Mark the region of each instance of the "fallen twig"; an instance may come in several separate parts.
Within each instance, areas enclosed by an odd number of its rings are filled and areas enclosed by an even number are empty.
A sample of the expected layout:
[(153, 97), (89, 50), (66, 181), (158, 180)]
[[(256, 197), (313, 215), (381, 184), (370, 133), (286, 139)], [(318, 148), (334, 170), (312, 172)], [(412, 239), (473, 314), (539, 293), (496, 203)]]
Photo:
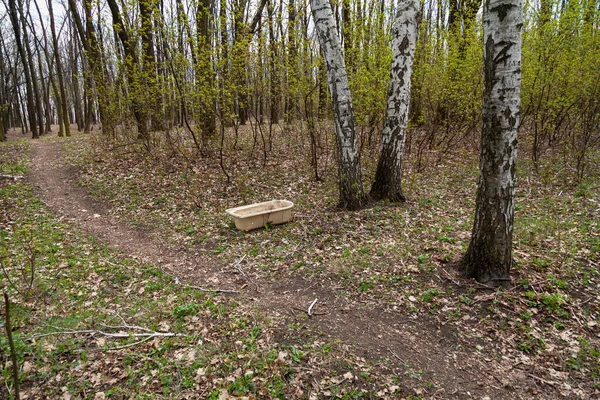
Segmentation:
[(113, 338), (125, 338), (136, 337), (143, 338), (166, 337), (186, 337), (189, 335), (169, 332), (158, 332), (149, 330), (145, 328), (137, 327), (123, 326), (113, 327), (105, 326), (105, 328), (112, 329), (137, 329), (147, 331), (144, 333), (120, 333), (122, 332), (114, 333), (107, 332), (95, 329), (83, 330), (67, 330), (29, 336), (28, 339), (36, 339), (38, 338), (56, 335), (68, 335), (91, 334), (91, 336), (98, 335)]
[(17, 180), (22, 179), (25, 177), (21, 175), (10, 175), (0, 174), (0, 179), (8, 179)]
[(399, 360), (404, 364), (408, 364), (407, 363), (404, 359), (400, 358), (395, 352), (393, 352), (389, 347), (388, 350), (393, 356)]
[(241, 258), (234, 263), (233, 267), (239, 271), (242, 275), (247, 276), (243, 270), (241, 269), (240, 265), (242, 261), (246, 258), (246, 257), (245, 253)]
[(312, 310), (316, 303), (317, 303), (318, 299), (317, 297), (311, 304), (308, 309), (307, 312), (308, 315), (311, 316), (312, 316)]
[(551, 386), (555, 386), (555, 382), (549, 381), (539, 377), (533, 374), (529, 373), (527, 373), (527, 375), (534, 379), (539, 381), (540, 382), (547, 384)]
[(125, 323), (125, 325), (121, 326), (115, 326), (105, 325), (101, 324), (100, 326), (106, 329), (116, 329), (114, 330), (121, 329), (132, 329), (141, 330), (147, 332), (153, 332), (153, 331), (147, 328), (142, 327), (138, 326), (132, 326)]
[(29, 339), (35, 339), (48, 336), (57, 335), (67, 335), (86, 334), (99, 335), (107, 337), (116, 338), (142, 337), (146, 338), (147, 337), (153, 338), (154, 337), (184, 337), (189, 335), (166, 332), (160, 332), (138, 333), (111, 333), (98, 330), (71, 330), (69, 331), (64, 331), (52, 332), (44, 334), (34, 335), (30, 336)]
[(313, 243), (314, 241), (314, 239), (310, 241), (310, 242), (302, 244), (303, 243), (298, 243), (293, 250), (288, 253), (284, 258), (285, 259), (287, 259), (291, 257), (296, 253), (302, 250)]
[(476, 285), (487, 289), (490, 290), (497, 291), (497, 288), (495, 288), (491, 286), (481, 283), (477, 281), (474, 281)]
[[(329, 313), (325, 312), (320, 313), (318, 312), (313, 311), (312, 314), (312, 316), (318, 316), (325, 315), (329, 315)], [(307, 311), (298, 307), (291, 307), (292, 310), (301, 311), (299, 312), (306, 313)], [(295, 313), (291, 313), (295, 316), (297, 315)]]
[(239, 294), (240, 292), (235, 290), (225, 289), (209, 289), (201, 287), (189, 285), (183, 285), (183, 287), (198, 290), (203, 292), (212, 293), (228, 293)]
[(444, 278), (445, 278), (453, 283), (457, 286), (459, 287), (461, 286), (460, 282), (452, 278), (448, 272), (444, 269), (442, 269), (443, 274)]
[(154, 338), (151, 336), (149, 336), (139, 341), (121, 346), (111, 347), (112, 348), (107, 348), (106, 351), (112, 351), (119, 350), (136, 346), (152, 339)]
[(243, 261), (246, 257), (246, 255), (243, 255), (240, 259), (235, 262), (233, 266), (240, 274), (244, 276), (244, 277), (250, 284), (254, 285), (257, 292), (260, 292), (258, 284), (251, 279), (245, 272), (241, 267), (242, 260)]
[(185, 288), (195, 289), (196, 290), (209, 293), (229, 293), (236, 294), (240, 293), (239, 291), (227, 289), (210, 289), (202, 287), (191, 285), (183, 285), (180, 281), (178, 277), (169, 273), (164, 270), (164, 268), (161, 268), (162, 272), (169, 276), (173, 278), (176, 285), (181, 285)]

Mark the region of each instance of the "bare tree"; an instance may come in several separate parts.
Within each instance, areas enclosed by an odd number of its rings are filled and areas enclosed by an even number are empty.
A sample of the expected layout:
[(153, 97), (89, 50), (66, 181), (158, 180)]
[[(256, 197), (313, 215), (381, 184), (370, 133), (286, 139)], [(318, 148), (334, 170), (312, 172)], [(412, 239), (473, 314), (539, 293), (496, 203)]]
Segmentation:
[[(38, 138), (39, 136), (36, 119), (34, 93), (31, 71), (29, 68), (29, 61), (23, 44), (21, 32), (21, 23), (19, 17), (19, 12), (15, 0), (8, 0), (8, 10), (15, 37), (15, 41), (20, 58), (23, 65), (23, 72), (25, 76), (26, 84), (26, 95), (28, 116), (33, 138)], [(25, 30), (25, 25), (22, 29)]]
[(56, 69), (57, 73), (61, 100), (58, 106), (62, 109), (58, 116), (62, 116), (62, 121), (59, 122), (61, 132), (64, 129), (65, 136), (70, 136), (70, 124), (68, 112), (68, 100), (65, 89), (62, 63), (59, 51), (58, 38), (57, 38), (54, 15), (52, 5), (52, 0), (47, 0), (49, 14), (53, 47), (53, 53), (56, 64)]

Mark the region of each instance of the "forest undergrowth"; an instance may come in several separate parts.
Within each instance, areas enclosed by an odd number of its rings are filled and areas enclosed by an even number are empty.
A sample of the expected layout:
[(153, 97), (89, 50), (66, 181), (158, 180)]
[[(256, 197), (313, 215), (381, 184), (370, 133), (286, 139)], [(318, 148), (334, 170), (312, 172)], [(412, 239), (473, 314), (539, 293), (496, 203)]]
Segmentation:
[[(599, 154), (591, 156), (586, 179), (576, 184), (557, 154), (541, 159), (535, 172), (524, 151), (519, 164), (515, 222), (513, 286), (496, 289), (463, 278), (451, 265), (466, 249), (470, 236), (477, 175), (477, 150), (466, 146), (442, 153), (434, 150), (410, 153), (403, 187), (409, 200), (401, 205), (380, 203), (355, 213), (335, 210), (337, 196), (331, 149), (324, 149), (320, 159), (322, 182), (316, 182), (301, 139), (288, 135), (274, 140), (266, 161), (258, 151), (251, 152), (252, 142), (239, 141), (236, 148), (225, 149), (229, 183), (216, 156), (204, 157), (156, 141), (151, 158), (137, 142), (107, 143), (101, 135), (79, 136), (63, 143), (68, 163), (79, 167), (79, 180), (94, 196), (111, 204), (111, 213), (143, 229), (159, 230), (165, 241), (228, 265), (239, 265), (250, 282), (275, 282), (297, 277), (330, 287), (340, 297), (368, 313), (392, 311), (412, 321), (427, 321), (433, 333), (441, 328), (455, 344), (456, 355), (469, 354), (497, 379), (496, 396), (514, 398), (516, 391), (529, 398), (595, 398), (600, 392), (600, 278), (598, 271), (600, 244)], [(410, 398), (453, 397), (443, 377), (424, 373), (405, 362), (401, 372), (388, 366), (397, 353), (380, 360), (364, 360), (341, 342), (307, 334), (303, 319), (293, 322), (270, 318), (230, 296), (208, 294), (179, 287), (159, 267), (122, 256), (50, 213), (25, 180), (1, 180), (3, 285), (11, 296), (23, 388), (30, 397), (96, 398), (153, 397), (175, 398), (233, 396), (261, 398)], [(246, 233), (237, 231), (224, 210), (234, 206), (273, 199), (286, 199), (295, 202), (293, 222)], [(27, 141), (2, 144), (2, 173), (17, 174), (27, 171)], [(363, 151), (365, 182), (372, 180), (375, 164), (374, 155)], [(8, 360), (3, 357), (3, 377), (10, 386)], [(35, 268), (35, 285), (28, 284), (32, 264)], [(484, 392), (474, 381), (464, 387)], [(0, 347), (7, 349), (4, 335)]]

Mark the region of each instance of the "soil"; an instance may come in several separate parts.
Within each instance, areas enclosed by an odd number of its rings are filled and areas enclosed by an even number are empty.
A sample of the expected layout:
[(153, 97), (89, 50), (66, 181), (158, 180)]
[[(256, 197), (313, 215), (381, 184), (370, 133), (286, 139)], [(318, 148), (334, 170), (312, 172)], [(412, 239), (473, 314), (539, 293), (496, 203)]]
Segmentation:
[[(560, 393), (545, 394), (538, 384), (535, 374), (520, 369), (529, 367), (511, 365), (500, 357), (492, 360), (483, 354), (472, 351), (474, 338), (462, 335), (428, 315), (412, 316), (391, 308), (389, 304), (369, 304), (341, 295), (332, 282), (309, 281), (298, 275), (278, 282), (255, 280), (190, 249), (169, 245), (151, 228), (138, 228), (110, 214), (110, 205), (97, 200), (78, 184), (78, 170), (65, 163), (61, 150), (62, 142), (44, 139), (32, 141), (29, 181), (50, 209), (85, 232), (98, 238), (107, 245), (116, 249), (124, 256), (135, 258), (141, 262), (159, 265), (182, 284), (233, 290), (239, 293), (223, 293), (222, 296), (238, 296), (240, 303), (260, 312), (278, 324), (279, 337), (275, 339), (282, 343), (298, 341), (300, 335), (321, 336), (340, 341), (350, 354), (392, 369), (405, 396), (420, 395), (429, 398), (553, 398)], [(407, 374), (409, 370), (418, 372), (421, 380), (434, 383), (432, 390), (424, 393), (414, 389), (415, 381)], [(300, 320), (307, 328), (301, 332), (290, 330), (287, 325)], [(307, 307), (318, 297), (313, 317), (307, 318)]]

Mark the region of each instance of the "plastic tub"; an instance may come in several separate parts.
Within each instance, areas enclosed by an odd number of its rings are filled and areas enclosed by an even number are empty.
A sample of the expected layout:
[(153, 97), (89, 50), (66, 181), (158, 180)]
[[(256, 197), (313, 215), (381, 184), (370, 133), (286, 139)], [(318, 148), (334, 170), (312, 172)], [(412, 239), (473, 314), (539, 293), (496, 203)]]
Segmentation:
[(285, 223), (291, 221), (291, 210), (293, 203), (286, 200), (274, 200), (266, 202), (258, 203), (227, 209), (226, 212), (233, 217), (237, 229), (244, 231), (248, 231), (263, 227), (269, 223), (275, 225)]

